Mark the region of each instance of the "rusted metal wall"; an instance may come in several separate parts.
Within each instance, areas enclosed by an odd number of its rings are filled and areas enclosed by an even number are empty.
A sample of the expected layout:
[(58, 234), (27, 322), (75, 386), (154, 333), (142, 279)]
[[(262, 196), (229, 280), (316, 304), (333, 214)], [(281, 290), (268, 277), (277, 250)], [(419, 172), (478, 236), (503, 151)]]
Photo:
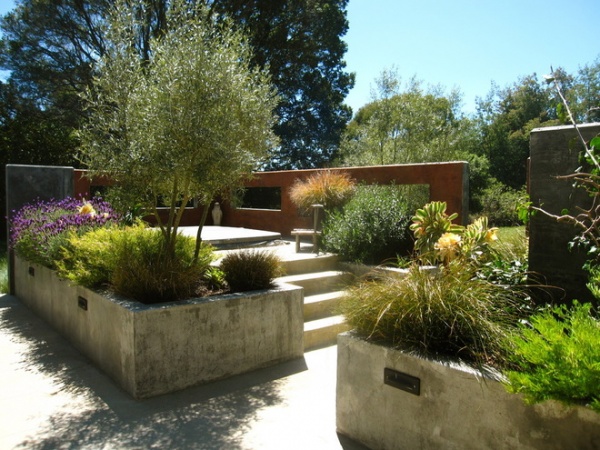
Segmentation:
[[(370, 184), (420, 184), (429, 186), (430, 200), (437, 200), (447, 202), (449, 212), (459, 212), (458, 222), (465, 224), (468, 219), (468, 164), (464, 162), (437, 163), (357, 167), (327, 169), (326, 170), (347, 172), (355, 181)], [(281, 210), (235, 208), (225, 202), (222, 206), (223, 216), (221, 226), (241, 227), (278, 232), (285, 236), (289, 236), (293, 228), (311, 228), (312, 216), (302, 216), (291, 200), (289, 194), (291, 187), (297, 179), (305, 179), (322, 169), (263, 172), (255, 173), (253, 179), (246, 184), (247, 187), (281, 187)], [(90, 180), (85, 177), (85, 171), (75, 170), (75, 194), (89, 195), (93, 190), (93, 186), (110, 184), (109, 180)], [(182, 225), (197, 225), (202, 211), (197, 208), (191, 208), (186, 211)], [(209, 213), (207, 224), (212, 224)]]

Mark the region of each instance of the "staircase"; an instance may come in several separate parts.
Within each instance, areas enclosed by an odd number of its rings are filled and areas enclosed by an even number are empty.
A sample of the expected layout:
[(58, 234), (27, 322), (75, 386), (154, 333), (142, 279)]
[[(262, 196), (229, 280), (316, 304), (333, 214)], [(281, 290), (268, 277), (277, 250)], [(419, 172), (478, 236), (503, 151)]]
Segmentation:
[(323, 254), (319, 255), (297, 253), (293, 259), (283, 261), (287, 276), (279, 277), (280, 281), (303, 287), (304, 291), (304, 350), (307, 351), (336, 344), (337, 335), (349, 329), (341, 315), (336, 315), (336, 307), (345, 287), (348, 283), (350, 278), (348, 274), (337, 270), (338, 259), (336, 255)]

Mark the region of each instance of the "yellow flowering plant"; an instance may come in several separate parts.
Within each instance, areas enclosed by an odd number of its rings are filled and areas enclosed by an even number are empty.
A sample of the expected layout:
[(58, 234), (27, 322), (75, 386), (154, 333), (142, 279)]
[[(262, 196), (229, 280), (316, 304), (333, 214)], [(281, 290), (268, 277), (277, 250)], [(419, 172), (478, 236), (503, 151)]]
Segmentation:
[(91, 203), (84, 201), (82, 206), (78, 209), (79, 214), (84, 215), (88, 215), (92, 217), (96, 216), (96, 212), (95, 210)]
[(439, 239), (446, 233), (451, 233), (460, 234), (463, 227), (452, 222), (459, 216), (455, 213), (448, 215), (446, 211), (447, 206), (446, 202), (434, 201), (426, 204), (423, 208), (418, 209), (412, 219), (412, 223), (409, 228), (413, 232), (415, 239), (415, 250), (420, 254), (422, 258), (426, 259), (435, 251), (435, 247)]
[(447, 265), (455, 260), (463, 260), (477, 265), (487, 260), (491, 251), (489, 244), (497, 239), (497, 228), (489, 228), (487, 217), (480, 217), (466, 227), (451, 223), (459, 215), (455, 214), (448, 215), (446, 211), (446, 202), (430, 202), (416, 212), (410, 227), (414, 234), (415, 240), (415, 249), (423, 263), (440, 263)]

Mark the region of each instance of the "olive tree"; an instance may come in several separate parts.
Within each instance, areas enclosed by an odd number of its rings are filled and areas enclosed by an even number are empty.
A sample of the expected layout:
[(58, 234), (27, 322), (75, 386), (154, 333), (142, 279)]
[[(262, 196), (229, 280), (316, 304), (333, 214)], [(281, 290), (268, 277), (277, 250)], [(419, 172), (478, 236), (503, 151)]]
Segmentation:
[[(268, 154), (269, 150), (277, 144), (272, 128), (275, 121), (273, 112), (277, 99), (265, 71), (250, 68), (251, 51), (243, 35), (227, 24), (218, 24), (202, 7), (191, 7), (183, 0), (174, 1), (167, 14), (168, 26), (165, 32), (151, 41), (151, 51), (143, 57), (136, 49), (134, 39), (141, 24), (132, 3), (139, 7), (143, 2), (117, 2), (107, 33), (106, 51), (96, 66), (97, 75), (92, 86), (85, 94), (89, 119), (80, 131), (81, 146), (80, 159), (89, 167), (91, 176), (109, 176), (125, 191), (136, 194), (137, 198), (156, 219), (168, 249), (173, 249), (185, 205), (195, 198), (205, 211), (198, 226), (197, 251), (200, 245), (200, 234), (211, 202), (217, 194), (225, 195), (235, 189)], [(166, 221), (157, 214), (159, 201), (170, 207)]]

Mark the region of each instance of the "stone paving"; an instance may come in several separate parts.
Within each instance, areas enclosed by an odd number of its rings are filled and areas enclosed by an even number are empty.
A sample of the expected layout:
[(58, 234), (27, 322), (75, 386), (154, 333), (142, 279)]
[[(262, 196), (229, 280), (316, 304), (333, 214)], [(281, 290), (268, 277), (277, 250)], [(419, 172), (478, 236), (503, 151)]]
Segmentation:
[[(143, 401), (135, 401), (44, 322), (32, 313), (14, 296), (0, 295), (0, 306), (0, 449), (274, 449), (334, 449), (357, 450), (366, 448), (337, 434), (335, 424), (336, 345), (306, 353), (304, 358), (248, 374)], [(290, 242), (272, 248), (284, 258), (314, 258), (309, 248), (296, 255)]]

